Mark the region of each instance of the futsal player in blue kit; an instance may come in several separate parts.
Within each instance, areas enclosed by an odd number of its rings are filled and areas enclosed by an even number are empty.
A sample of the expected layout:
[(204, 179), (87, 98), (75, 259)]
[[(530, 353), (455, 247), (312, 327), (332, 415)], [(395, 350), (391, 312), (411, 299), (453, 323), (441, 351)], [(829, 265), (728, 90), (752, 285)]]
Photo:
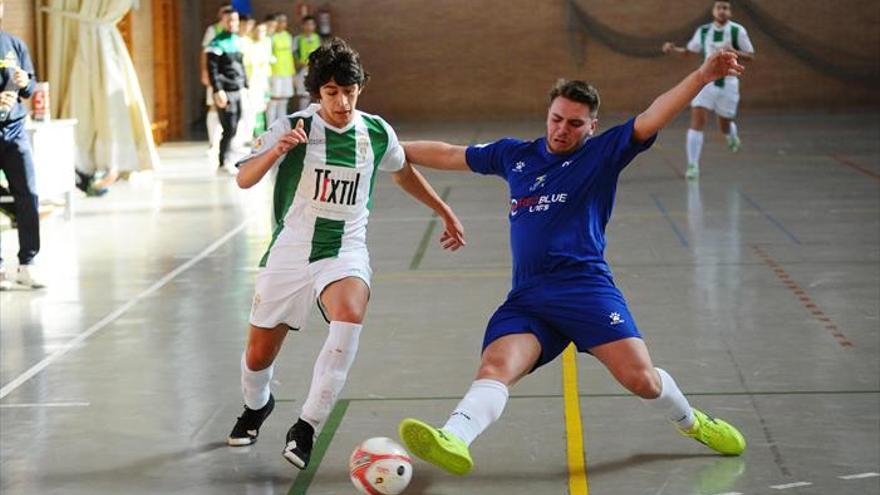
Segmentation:
[(637, 155), (652, 146), (658, 132), (683, 110), (705, 85), (725, 75), (740, 75), (743, 70), (734, 52), (724, 51), (709, 57), (702, 66), (655, 100), (643, 113), (594, 137), (598, 124), (599, 97), (594, 88), (583, 81), (559, 81), (550, 94), (546, 137), (529, 141), (506, 138), (489, 144), (466, 147), (426, 141), (403, 143), (409, 162), (443, 170), (459, 170), (499, 176), (507, 181), (510, 194), (510, 240), (513, 262), (513, 288), (489, 321), (485, 334), (481, 362), (475, 381), (441, 429), (412, 418), (402, 420), (398, 432), (411, 453), (452, 473), (464, 475), (474, 466), (468, 448), (478, 435), (500, 417), (508, 398), (508, 388), (530, 372), (556, 358), (572, 341), (580, 352), (588, 352), (601, 361), (622, 385), (674, 424), (683, 435), (695, 439), (723, 455), (740, 455), (746, 448), (745, 438), (731, 424), (691, 407), (669, 373), (654, 366), (623, 296), (616, 287), (604, 256), (605, 228), (611, 215), (619, 174)]

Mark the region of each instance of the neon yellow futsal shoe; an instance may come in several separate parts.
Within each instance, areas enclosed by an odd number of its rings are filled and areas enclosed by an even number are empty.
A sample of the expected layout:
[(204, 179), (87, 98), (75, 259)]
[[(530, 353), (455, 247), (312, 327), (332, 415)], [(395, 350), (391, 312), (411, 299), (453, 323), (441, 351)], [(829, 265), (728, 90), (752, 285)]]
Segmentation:
[(441, 429), (438, 429), (416, 419), (406, 418), (399, 425), (399, 434), (407, 449), (418, 457), (455, 475), (466, 475), (473, 467), (473, 462), (467, 446), (464, 441), (452, 434)]
[(746, 448), (746, 442), (742, 434), (734, 427), (721, 419), (715, 418), (695, 408), (693, 410), (695, 416), (696, 422), (692, 429), (688, 431), (679, 430), (684, 436), (692, 438), (721, 454), (726, 455), (738, 456), (744, 452)]

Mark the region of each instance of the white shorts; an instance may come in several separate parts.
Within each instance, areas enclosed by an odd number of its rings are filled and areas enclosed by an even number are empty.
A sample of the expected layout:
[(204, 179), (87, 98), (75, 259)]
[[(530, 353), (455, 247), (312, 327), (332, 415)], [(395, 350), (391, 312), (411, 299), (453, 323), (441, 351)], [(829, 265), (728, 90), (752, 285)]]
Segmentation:
[(723, 118), (732, 119), (736, 116), (739, 97), (738, 81), (727, 79), (723, 87), (716, 86), (714, 83), (707, 84), (691, 102), (691, 107), (702, 107), (714, 112)]
[(312, 304), (317, 301), (324, 289), (334, 282), (349, 277), (361, 278), (370, 288), (372, 271), (369, 262), (369, 255), (366, 249), (339, 253), (337, 257), (320, 260), (313, 263), (299, 262), (284, 259), (285, 249), (273, 249), (264, 268), (259, 271), (256, 278), (254, 297), (249, 322), (254, 326), (262, 328), (272, 328), (283, 323), (294, 329), (302, 329), (306, 323)]
[(306, 77), (308, 73), (308, 69), (304, 68), (294, 76), (294, 88), (297, 96), (301, 97), (310, 96), (306, 88), (305, 83)]
[(270, 96), (273, 98), (290, 98), (294, 95), (293, 76), (272, 76), (270, 79)]

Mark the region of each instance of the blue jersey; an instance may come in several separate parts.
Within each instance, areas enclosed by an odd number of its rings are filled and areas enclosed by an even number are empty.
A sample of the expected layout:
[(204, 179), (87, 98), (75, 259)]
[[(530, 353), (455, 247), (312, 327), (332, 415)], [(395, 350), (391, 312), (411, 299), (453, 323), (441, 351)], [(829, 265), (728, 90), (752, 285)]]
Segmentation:
[(510, 240), (513, 262), (513, 289), (526, 284), (541, 276), (565, 273), (600, 274), (610, 277), (610, 270), (604, 258), (605, 228), (611, 216), (619, 173), (637, 154), (652, 146), (655, 136), (643, 143), (633, 142), (633, 118), (626, 123), (612, 128), (588, 140), (577, 150), (569, 154), (554, 154), (547, 150), (545, 137), (528, 142), (507, 138), (488, 144), (469, 147), (466, 152), (467, 164), (477, 173), (500, 176), (508, 182), (510, 197)]
[[(34, 68), (26, 46), (22, 40), (4, 31), (0, 31), (0, 91), (13, 91), (18, 93), (18, 101), (6, 117), (5, 122), (0, 122), (1, 127), (4, 123), (22, 119), (27, 113), (25, 107), (20, 103), (22, 98), (29, 98), (34, 90), (35, 84)], [(29, 76), (29, 84), (24, 88), (19, 88), (15, 83), (13, 77), (15, 68), (23, 69)]]

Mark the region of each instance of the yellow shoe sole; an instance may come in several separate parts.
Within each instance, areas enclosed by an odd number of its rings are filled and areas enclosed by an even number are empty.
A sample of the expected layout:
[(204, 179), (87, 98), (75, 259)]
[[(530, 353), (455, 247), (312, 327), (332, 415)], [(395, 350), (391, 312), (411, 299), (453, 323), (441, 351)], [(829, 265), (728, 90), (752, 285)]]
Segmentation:
[[(461, 476), (465, 475), (473, 469), (473, 462), (464, 443), (457, 439), (451, 439), (444, 432), (418, 420), (408, 418), (401, 421), (399, 428), (399, 434), (407, 449), (416, 456), (453, 474)], [(456, 440), (462, 444), (459, 446), (454, 444)]]

